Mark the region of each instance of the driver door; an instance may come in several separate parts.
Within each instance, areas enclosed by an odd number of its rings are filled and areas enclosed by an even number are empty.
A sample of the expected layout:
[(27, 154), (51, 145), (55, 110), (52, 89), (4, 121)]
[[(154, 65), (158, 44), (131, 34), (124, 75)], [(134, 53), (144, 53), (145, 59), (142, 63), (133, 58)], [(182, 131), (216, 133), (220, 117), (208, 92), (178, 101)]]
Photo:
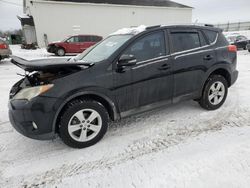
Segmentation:
[(127, 55), (136, 57), (136, 64), (133, 66), (124, 66), (123, 71), (115, 73), (115, 84), (117, 88), (117, 99), (120, 111), (122, 116), (126, 116), (133, 112), (132, 110), (139, 111), (142, 106), (142, 111), (147, 110), (148, 106), (153, 104), (157, 106), (161, 104), (171, 103), (172, 96), (173, 92), (173, 77), (171, 71), (172, 66), (169, 57), (169, 49), (167, 43), (167, 39), (165, 31), (157, 31), (152, 33), (145, 35), (135, 40), (120, 56)]

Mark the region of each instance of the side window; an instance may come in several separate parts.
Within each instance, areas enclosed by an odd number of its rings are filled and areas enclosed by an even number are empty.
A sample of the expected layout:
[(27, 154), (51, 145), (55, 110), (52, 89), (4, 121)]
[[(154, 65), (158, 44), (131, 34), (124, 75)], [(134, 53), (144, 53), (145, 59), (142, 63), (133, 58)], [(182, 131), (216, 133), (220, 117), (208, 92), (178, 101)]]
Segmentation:
[(240, 36), (242, 35), (238, 36), (237, 36), (236, 40), (239, 41), (243, 41), (248, 39), (244, 36)]
[(79, 38), (79, 42), (91, 42), (91, 36), (80, 36)]
[(154, 33), (149, 35), (147, 35), (141, 38), (135, 42), (129, 47), (127, 48), (123, 54), (130, 55), (134, 55), (137, 61), (138, 62), (147, 60), (155, 58), (166, 55), (166, 50), (165, 43), (164, 32), (161, 31), (161, 32)]
[(201, 46), (203, 46), (207, 45), (207, 43), (205, 39), (203, 34), (200, 32), (199, 33)]
[(210, 44), (214, 42), (215, 42), (216, 39), (218, 34), (217, 32), (209, 30), (204, 30), (204, 32), (209, 41)]
[(74, 42), (74, 37), (70, 37), (72, 38), (67, 39), (67, 42), (72, 43)]
[(76, 36), (69, 38), (67, 41), (67, 42), (72, 43), (80, 42), (79, 41), (79, 37), (77, 36)]
[(101, 37), (97, 36), (92, 36), (92, 40), (90, 41), (94, 42), (98, 42), (101, 41)]
[(171, 32), (171, 36), (174, 49), (174, 52), (179, 52), (196, 48), (201, 47), (201, 44), (199, 34), (198, 32), (183, 32), (180, 31), (176, 32)]

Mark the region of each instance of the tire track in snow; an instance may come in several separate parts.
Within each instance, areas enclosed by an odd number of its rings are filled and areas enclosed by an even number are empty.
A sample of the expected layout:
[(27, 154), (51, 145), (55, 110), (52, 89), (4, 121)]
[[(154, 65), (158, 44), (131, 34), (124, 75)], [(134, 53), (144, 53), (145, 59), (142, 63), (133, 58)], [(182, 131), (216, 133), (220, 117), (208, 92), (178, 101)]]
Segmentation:
[[(161, 151), (186, 140), (191, 137), (195, 137), (203, 133), (207, 133), (217, 131), (227, 127), (240, 127), (248, 125), (249, 127), (250, 115), (250, 111), (246, 109), (240, 109), (237, 113), (231, 112), (227, 114), (228, 119), (225, 120), (225, 114), (220, 114), (221, 118), (215, 123), (211, 123), (210, 121), (202, 122), (198, 122), (208, 124), (208, 127), (197, 129), (190, 130), (186, 129), (181, 129), (174, 134), (170, 135), (166, 138), (160, 137), (147, 140), (145, 139), (136, 141), (127, 148), (121, 153), (112, 158), (103, 158), (103, 159), (86, 163), (87, 162), (82, 161), (72, 164), (64, 164), (59, 168), (50, 170), (29, 180), (23, 182), (23, 187), (33, 187), (47, 185), (51, 185), (55, 184), (64, 178), (74, 176), (80, 174), (86, 174), (91, 171), (106, 168), (111, 168), (115, 166), (142, 156), (145, 155)], [(38, 182), (34, 183), (31, 182)]]

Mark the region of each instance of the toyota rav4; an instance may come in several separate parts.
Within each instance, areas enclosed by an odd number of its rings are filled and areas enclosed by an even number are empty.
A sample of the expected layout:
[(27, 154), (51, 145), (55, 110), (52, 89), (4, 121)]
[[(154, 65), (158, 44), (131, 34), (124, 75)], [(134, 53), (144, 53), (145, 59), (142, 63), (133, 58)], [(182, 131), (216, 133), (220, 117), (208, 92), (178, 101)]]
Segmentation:
[(181, 101), (191, 99), (197, 101), (201, 107), (207, 110), (215, 110), (222, 106), (226, 99), (228, 92), (228, 88), (234, 84), (238, 76), (238, 71), (236, 70), (237, 50), (236, 46), (229, 44), (220, 29), (204, 26), (164, 26), (142, 27), (123, 29), (112, 34), (94, 47), (71, 59), (49, 59), (28, 61), (17, 57), (12, 57), (13, 63), (25, 70), (26, 76), (14, 85), (10, 92), (9, 111), (9, 117), (12, 124), (17, 131), (28, 137), (36, 139), (53, 139), (58, 134), (67, 146), (78, 148), (88, 147), (98, 142), (106, 133), (110, 120), (117, 120), (124, 117)]

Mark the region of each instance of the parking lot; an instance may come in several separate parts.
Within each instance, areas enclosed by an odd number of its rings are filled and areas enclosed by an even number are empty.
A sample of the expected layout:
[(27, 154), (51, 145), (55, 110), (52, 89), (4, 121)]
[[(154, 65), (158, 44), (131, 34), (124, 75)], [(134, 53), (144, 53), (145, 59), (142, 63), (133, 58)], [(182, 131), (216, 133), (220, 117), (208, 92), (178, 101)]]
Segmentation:
[[(238, 56), (238, 69), (240, 74), (236, 84), (231, 87), (225, 104), (218, 111), (206, 111), (200, 108), (196, 102), (192, 100), (124, 119), (121, 121), (112, 123), (103, 140), (97, 144), (89, 148), (79, 150), (70, 148), (63, 144), (59, 138), (52, 141), (37, 141), (26, 138), (15, 131), (10, 124), (8, 118), (8, 93), (11, 86), (21, 77), (15, 73), (23, 74), (22, 70), (5, 60), (0, 63), (0, 174), (0, 187), (72, 187), (76, 186), (89, 187), (188, 187), (196, 188), (205, 187), (249, 187), (250, 181), (250, 75), (250, 53), (246, 51), (239, 51)], [(33, 50), (21, 50), (19, 46), (11, 46), (13, 54), (29, 59), (50, 57), (45, 49)]]

